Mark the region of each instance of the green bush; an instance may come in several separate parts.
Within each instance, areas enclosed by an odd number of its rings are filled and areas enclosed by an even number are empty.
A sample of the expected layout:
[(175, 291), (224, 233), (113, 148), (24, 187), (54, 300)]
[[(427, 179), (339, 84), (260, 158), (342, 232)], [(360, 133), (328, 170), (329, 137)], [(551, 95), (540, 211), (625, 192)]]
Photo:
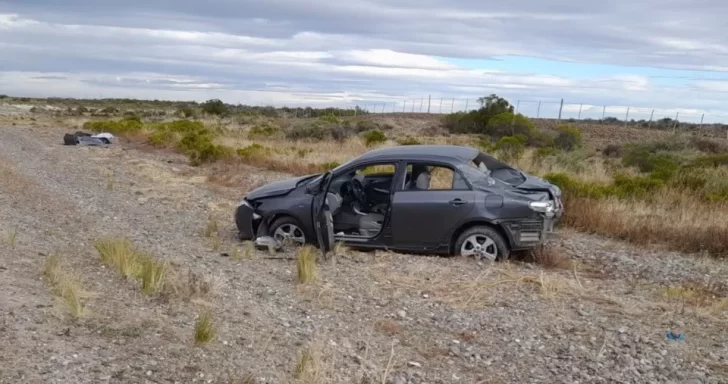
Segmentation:
[(527, 137), (523, 135), (519, 135), (515, 136), (505, 136), (499, 139), (494, 148), (501, 154), (501, 160), (505, 162), (517, 161), (523, 154), (525, 150), (525, 144), (527, 140)]
[(552, 156), (556, 155), (557, 151), (557, 149), (552, 147), (544, 147), (538, 149), (534, 152), (533, 159), (537, 161), (541, 161), (546, 158)]
[(602, 154), (606, 157), (613, 158), (618, 158), (622, 156), (622, 147), (619, 145), (613, 144), (609, 144), (602, 150)]
[(720, 154), (728, 152), (728, 146), (719, 142), (707, 139), (693, 137), (691, 141), (691, 145), (696, 149), (701, 152), (713, 154)]
[(280, 132), (280, 127), (272, 123), (268, 122), (263, 123), (255, 126), (250, 129), (248, 133), (248, 138), (252, 139), (264, 137), (270, 137)]
[(182, 151), (190, 160), (190, 165), (197, 166), (206, 163), (214, 162), (225, 157), (229, 156), (232, 152), (230, 148), (220, 145), (213, 144), (211, 135), (204, 132), (196, 131), (186, 133), (181, 139), (178, 146)]
[(229, 109), (227, 105), (218, 99), (211, 99), (201, 104), (201, 109), (204, 113), (221, 116), (225, 116), (229, 114)]
[(528, 138), (533, 136), (536, 131), (534, 124), (526, 117), (521, 114), (514, 115), (512, 112), (506, 112), (497, 115), (490, 118), (485, 128), (485, 132), (484, 133), (496, 139), (506, 136), (522, 135)]
[(97, 133), (102, 132), (107, 132), (116, 135), (121, 135), (139, 132), (143, 129), (143, 125), (138, 118), (133, 119), (127, 118), (115, 121), (111, 120), (107, 121), (91, 121), (84, 123), (83, 128)]
[(365, 141), (365, 145), (368, 147), (386, 142), (387, 138), (385, 133), (377, 128), (373, 130), (365, 131), (360, 134)]
[(243, 160), (249, 160), (254, 157), (263, 156), (270, 154), (271, 152), (270, 148), (261, 145), (256, 143), (247, 146), (236, 150), (236, 154)]
[(319, 121), (327, 123), (338, 124), (340, 123), (340, 121), (336, 116), (332, 115), (323, 115), (325, 116), (320, 116), (318, 119)]
[(358, 120), (355, 127), (355, 131), (357, 134), (363, 132), (372, 130), (379, 129), (379, 125), (372, 121), (368, 120)]
[(197, 118), (198, 114), (196, 110), (192, 108), (188, 107), (184, 107), (177, 110), (177, 115), (181, 117), (186, 119), (191, 118)]
[(331, 130), (337, 125), (332, 125), (315, 121), (301, 121), (288, 129), (285, 133), (285, 137), (290, 140), (304, 140), (306, 139), (316, 141), (326, 140), (326, 139), (331, 137)]
[(406, 137), (401, 137), (396, 139), (397, 143), (400, 145), (420, 145), (421, 143), (420, 141), (415, 138), (411, 136), (404, 136)]
[(692, 167), (711, 167), (728, 166), (728, 153), (724, 154), (705, 156), (699, 157), (694, 159), (689, 165)]
[(578, 128), (574, 127), (570, 125), (561, 125), (556, 128), (558, 133), (554, 140), (555, 146), (563, 150), (567, 151), (571, 151), (582, 146), (582, 135)]

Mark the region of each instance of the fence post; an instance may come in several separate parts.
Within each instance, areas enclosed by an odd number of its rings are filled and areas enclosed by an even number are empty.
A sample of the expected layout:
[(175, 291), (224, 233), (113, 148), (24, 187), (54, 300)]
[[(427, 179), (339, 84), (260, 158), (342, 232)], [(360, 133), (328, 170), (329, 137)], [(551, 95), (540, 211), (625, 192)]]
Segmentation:
[(423, 98), (421, 98), (421, 101), (419, 110), (420, 114), (422, 112), (423, 104)]
[(407, 101), (406, 99), (403, 103), (403, 113), (405, 113), (406, 107), (406, 101)]
[(580, 103), (580, 106), (577, 120), (580, 120), (580, 118), (582, 111), (583, 103)]
[(466, 99), (465, 113), (468, 113), (468, 107), (469, 99)]
[(428, 115), (430, 113), (431, 101), (431, 95), (428, 95), (428, 104), (427, 111)]
[(415, 107), (415, 100), (413, 100), (411, 109), (411, 113), (414, 113)]
[(541, 101), (538, 102), (537, 114), (537, 118), (540, 118), (540, 113)]
[(702, 128), (704, 117), (704, 112), (701, 116), (701, 118), (699, 126), (699, 134), (701, 130), (702, 132)]
[(455, 98), (452, 99), (451, 110), (451, 115), (454, 111), (454, 102)]
[(439, 107), (439, 111), (440, 115), (442, 113), (442, 109), (443, 97), (441, 97), (440, 105)]
[(630, 107), (628, 106), (626, 113), (625, 120), (624, 128), (625, 127), (626, 127), (628, 123), (628, 119)]
[(677, 132), (676, 131), (677, 124), (679, 115), (679, 111), (677, 111), (676, 114), (675, 120), (673, 126), (673, 133)]
[(602, 117), (600, 123), (603, 123), (605, 115), (606, 107), (606, 105), (604, 105), (603, 108), (603, 112)]
[(654, 113), (654, 109), (652, 109), (650, 117), (648, 124), (648, 129), (651, 129), (651, 125), (653, 118)]
[(355, 105), (354, 113), (353, 116), (356, 116), (357, 115), (358, 107), (359, 109), (358, 105), (359, 104)]
[(557, 124), (560, 124), (561, 119), (562, 115), (563, 103), (564, 101), (562, 97), (560, 104), (560, 107), (558, 115), (558, 119)]

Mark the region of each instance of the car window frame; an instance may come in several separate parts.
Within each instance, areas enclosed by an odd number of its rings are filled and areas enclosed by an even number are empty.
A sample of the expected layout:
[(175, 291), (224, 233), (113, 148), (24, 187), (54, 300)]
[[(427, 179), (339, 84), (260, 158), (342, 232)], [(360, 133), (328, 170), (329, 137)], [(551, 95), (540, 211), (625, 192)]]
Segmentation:
[[(427, 192), (431, 191), (435, 192), (450, 191), (472, 191), (473, 187), (472, 183), (464, 175), (458, 168), (457, 166), (451, 163), (442, 161), (432, 160), (402, 160), (402, 173), (401, 180), (399, 180), (398, 185), (397, 192)], [(422, 164), (426, 166), (433, 166), (447, 168), (451, 169), (454, 173), (458, 173), (467, 186), (467, 189), (455, 189), (451, 188), (447, 189), (430, 189), (424, 190), (414, 189), (416, 190), (406, 189), (404, 184), (406, 180), (407, 168), (411, 164)]]
[(390, 184), (390, 197), (394, 190), (393, 186), (394, 186), (398, 176), (400, 168), (402, 162), (399, 160), (369, 160), (361, 162), (355, 163), (350, 164), (350, 165), (335, 172), (332, 172), (331, 177), (332, 181), (337, 178), (356, 169), (372, 166), (381, 165), (388, 165), (392, 164), (396, 167), (392, 175), (392, 184)]

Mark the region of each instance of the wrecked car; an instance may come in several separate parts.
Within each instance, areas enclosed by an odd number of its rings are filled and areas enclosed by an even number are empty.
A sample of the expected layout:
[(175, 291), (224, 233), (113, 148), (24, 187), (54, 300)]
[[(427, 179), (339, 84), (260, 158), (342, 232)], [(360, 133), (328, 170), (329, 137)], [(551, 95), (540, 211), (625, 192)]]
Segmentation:
[(491, 261), (508, 257), (512, 251), (530, 249), (540, 245), (553, 230), (554, 224), (562, 215), (564, 209), (559, 188), (549, 182), (516, 169), (489, 155), (471, 147), (450, 145), (409, 145), (377, 149), (361, 155), (325, 173), (292, 178), (274, 182), (250, 191), (236, 208), (234, 216), (241, 240), (255, 240), (258, 246), (287, 243), (319, 245), (325, 253), (337, 242), (356, 249), (385, 249), (408, 252), (438, 253), (465, 256)]

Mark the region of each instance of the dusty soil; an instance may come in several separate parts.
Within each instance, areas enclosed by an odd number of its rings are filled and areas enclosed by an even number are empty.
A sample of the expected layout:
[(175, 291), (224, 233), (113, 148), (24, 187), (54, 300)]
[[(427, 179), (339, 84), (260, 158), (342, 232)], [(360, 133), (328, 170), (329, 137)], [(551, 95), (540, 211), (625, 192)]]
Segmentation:
[[(236, 239), (231, 209), (247, 188), (284, 176), (242, 166), (233, 186), (209, 185), (207, 176), (214, 168), (192, 168), (179, 155), (145, 151), (120, 143), (104, 148), (62, 146), (63, 130), (15, 125), (0, 128), (0, 302), (0, 383), (143, 383), (245, 383), (294, 383), (296, 361), (302, 350), (313, 349), (317, 376), (307, 382), (354, 383), (601, 383), (728, 382), (728, 275), (725, 262), (657, 250), (638, 250), (618, 242), (562, 230), (552, 249), (570, 256), (574, 267), (549, 269), (527, 262), (478, 263), (467, 259), (343, 251), (331, 261), (319, 261), (317, 283), (304, 286), (295, 284), (296, 266), (291, 254), (253, 253), (251, 258), (235, 259), (229, 256), (240, 244)], [(121, 235), (172, 264), (181, 279), (190, 271), (215, 284), (213, 294), (192, 300), (143, 296), (137, 287), (103, 265), (92, 244), (101, 237)], [(41, 274), (45, 259), (55, 252), (62, 255), (67, 266), (82, 282), (88, 316), (71, 319)], [(193, 341), (194, 320), (202, 310), (211, 310), (219, 331), (211, 343), (197, 347)], [(212, 216), (219, 225), (219, 241), (205, 236), (202, 232)], [(684, 341), (668, 340), (667, 331), (684, 332)]]

